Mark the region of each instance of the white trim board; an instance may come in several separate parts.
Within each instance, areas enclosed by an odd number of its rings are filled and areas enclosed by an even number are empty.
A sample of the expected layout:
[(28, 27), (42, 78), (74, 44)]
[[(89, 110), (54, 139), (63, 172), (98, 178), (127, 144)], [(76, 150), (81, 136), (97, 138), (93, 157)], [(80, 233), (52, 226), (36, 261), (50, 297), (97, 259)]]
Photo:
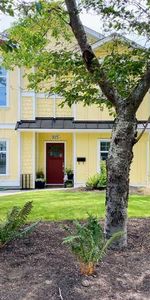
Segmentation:
[(74, 188), (86, 187), (86, 183), (84, 182), (85, 183), (81, 182), (83, 183), (74, 183)]
[[(140, 129), (143, 130), (144, 129), (144, 126), (146, 123), (143, 121), (143, 124), (138, 124), (138, 128), (140, 130)], [(146, 131), (150, 130), (150, 123), (147, 125), (147, 127), (146, 127)], [(144, 124), (144, 125), (143, 124)]]
[(7, 180), (0, 180), (0, 187), (16, 187), (20, 188), (20, 182), (17, 180), (11, 180), (5, 179)]
[(35, 174), (36, 170), (35, 157), (36, 159), (35, 150), (35, 142), (36, 144), (35, 137), (35, 132), (33, 132), (32, 141), (32, 179), (33, 177), (32, 187), (35, 188), (35, 176), (36, 178)]
[(100, 171), (100, 161), (101, 163), (100, 154), (100, 143), (103, 142), (111, 142), (111, 139), (99, 138), (101, 139), (97, 139), (97, 173), (101, 172)]
[(20, 121), (21, 117), (21, 103), (22, 105), (21, 100), (21, 81), (22, 83), (21, 76), (21, 70), (22, 69), (18, 68), (18, 121)]
[(146, 49), (146, 48), (138, 44), (132, 40), (128, 38), (126, 38), (126, 37), (116, 33), (114, 35), (114, 33), (110, 35), (106, 37), (105, 37), (100, 40), (96, 42), (92, 45), (92, 49), (96, 49), (101, 46), (110, 41), (117, 40), (119, 40), (121, 42), (127, 43), (131, 45), (133, 48)]
[(103, 37), (105, 36), (100, 33), (84, 25), (85, 32), (90, 35), (98, 39), (100, 39), (105, 38)]
[[(37, 93), (36, 94), (36, 98), (41, 98), (49, 100), (58, 98), (59, 99), (63, 99), (65, 98), (57, 94), (51, 94), (39, 92)], [(25, 92), (21, 92), (21, 96), (24, 97), (33, 97), (35, 93), (34, 91), (23, 91)]]
[(21, 162), (22, 164), (21, 157), (21, 134), (22, 133), (18, 132), (18, 181), (20, 186), (20, 177), (22, 172), (21, 171), (22, 168), (20, 167), (22, 167)]
[[(110, 132), (113, 130), (111, 129), (58, 129), (60, 128), (56, 129), (41, 129), (43, 128), (37, 129), (33, 129), (27, 128), (22, 129), (18, 128), (17, 130), (19, 131), (26, 132), (33, 132), (31, 131), (40, 132), (67, 132), (71, 133), (76, 132), (87, 133), (91, 132), (95, 133), (102, 132)], [(139, 124), (138, 126), (138, 130), (140, 131), (145, 128), (144, 127), (143, 124)], [(145, 131), (145, 132), (149, 132), (150, 130), (150, 125), (149, 123)]]
[(0, 123), (0, 129), (15, 129), (16, 124), (10, 124), (12, 123), (8, 124), (10, 123), (3, 124), (5, 123)]
[(77, 171), (76, 158), (77, 156), (76, 151), (77, 153), (76, 148), (76, 133), (73, 133), (73, 139), (72, 137), (73, 143), (73, 165), (74, 179), (74, 187), (76, 185)]
[(43, 133), (48, 132), (50, 133), (55, 132), (60, 133), (58, 132), (71, 133), (77, 132), (82, 133), (87, 133), (91, 132), (96, 133), (102, 132), (100, 133), (105, 132), (110, 132), (113, 130), (109, 129), (61, 129), (57, 128), (59, 129), (17, 129), (18, 131), (23, 132), (33, 132), (31, 131)]
[[(9, 157), (10, 153), (9, 149), (10, 150), (9, 148), (10, 144), (8, 139), (6, 138), (0, 138), (0, 141), (2, 141), (6, 142), (6, 174), (0, 174), (0, 178), (2, 177), (8, 177), (9, 175), (9, 162), (10, 158)], [(4, 181), (3, 180), (2, 178), (2, 180), (0, 179), (0, 182)]]

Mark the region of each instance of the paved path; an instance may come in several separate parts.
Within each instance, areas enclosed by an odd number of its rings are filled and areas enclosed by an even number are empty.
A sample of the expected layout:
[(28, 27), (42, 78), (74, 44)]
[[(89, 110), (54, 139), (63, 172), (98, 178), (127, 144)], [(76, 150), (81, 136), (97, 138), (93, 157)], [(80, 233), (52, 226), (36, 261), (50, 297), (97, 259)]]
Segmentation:
[(2, 196), (6, 196), (18, 194), (27, 193), (33, 192), (37, 192), (41, 191), (39, 192), (50, 191), (48, 192), (53, 191), (61, 191), (66, 190), (70, 190), (73, 188), (49, 188), (47, 189), (46, 187), (45, 189), (41, 189), (29, 190), (0, 190), (0, 197)]

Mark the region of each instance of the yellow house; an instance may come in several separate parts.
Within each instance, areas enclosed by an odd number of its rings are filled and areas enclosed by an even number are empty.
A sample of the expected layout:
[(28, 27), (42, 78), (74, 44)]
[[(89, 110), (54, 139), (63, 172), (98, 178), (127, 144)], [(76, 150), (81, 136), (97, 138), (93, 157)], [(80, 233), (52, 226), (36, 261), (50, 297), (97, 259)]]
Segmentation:
[[(84, 186), (88, 178), (100, 170), (100, 161), (107, 158), (111, 136), (113, 120), (106, 107), (103, 111), (95, 105), (88, 107), (84, 107), (81, 103), (75, 104), (70, 108), (66, 105), (61, 109), (59, 105), (63, 99), (58, 95), (53, 95), (48, 97), (43, 93), (36, 93), (27, 89), (27, 79), (23, 76), (25, 71), (23, 68), (16, 68), (12, 71), (7, 71), (0, 67), (0, 187), (7, 187), (20, 188), (25, 183), (29, 187), (34, 188), (35, 184), (36, 172), (40, 170), (44, 172), (47, 185), (63, 185), (64, 181), (64, 171), (66, 167), (71, 168), (74, 174), (74, 183), (75, 187)], [(134, 156), (130, 176), (130, 185), (139, 186), (146, 186), (150, 185), (150, 123), (139, 142), (134, 146)], [(86, 30), (95, 52), (99, 58), (103, 56), (107, 48), (108, 43), (112, 42), (113, 36), (105, 38), (98, 33), (86, 27)], [(143, 126), (150, 114), (150, 95), (148, 92), (137, 114), (139, 122), (138, 127), (139, 134), (143, 128)], [(27, 181), (22, 183), (22, 178)]]

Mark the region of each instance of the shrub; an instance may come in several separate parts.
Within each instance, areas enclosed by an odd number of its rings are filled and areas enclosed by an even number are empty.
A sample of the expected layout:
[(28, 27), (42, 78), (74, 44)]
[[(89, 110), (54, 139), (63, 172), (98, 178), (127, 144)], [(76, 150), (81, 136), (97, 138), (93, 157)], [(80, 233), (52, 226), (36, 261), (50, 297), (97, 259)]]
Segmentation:
[(102, 227), (99, 223), (97, 218), (93, 216), (89, 216), (87, 223), (83, 224), (84, 225), (81, 224), (77, 221), (74, 222), (75, 226), (75, 231), (73, 232), (70, 228), (66, 227), (65, 228), (71, 235), (65, 238), (63, 242), (70, 245), (72, 251), (80, 262), (80, 270), (82, 274), (89, 275), (93, 274), (95, 270), (96, 262), (101, 261), (106, 252), (107, 249), (114, 240), (122, 236), (122, 232), (115, 233), (110, 239), (106, 241), (105, 238)]
[(101, 172), (96, 174), (95, 175), (90, 177), (86, 183), (86, 187), (89, 189), (99, 189), (105, 187), (107, 182), (106, 166), (106, 165), (105, 161), (102, 161), (100, 166)]
[(14, 206), (11, 210), (7, 215), (7, 218), (5, 222), (1, 223), (0, 224), (0, 247), (2, 247), (8, 243), (10, 241), (16, 238), (21, 238), (32, 232), (35, 227), (38, 223), (38, 222), (35, 223), (28, 226), (24, 227), (26, 220), (28, 216), (31, 211), (32, 207), (32, 202), (28, 202), (21, 208)]
[(44, 174), (42, 170), (38, 170), (36, 173), (36, 179), (43, 179), (44, 181)]
[(67, 168), (66, 167), (65, 172), (67, 175), (72, 175), (73, 174), (73, 170), (71, 168)]

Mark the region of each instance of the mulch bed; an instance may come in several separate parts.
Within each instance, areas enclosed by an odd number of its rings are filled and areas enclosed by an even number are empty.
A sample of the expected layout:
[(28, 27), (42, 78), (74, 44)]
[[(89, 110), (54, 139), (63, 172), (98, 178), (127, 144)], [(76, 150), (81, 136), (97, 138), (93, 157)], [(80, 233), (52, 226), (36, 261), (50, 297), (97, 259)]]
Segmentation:
[(101, 300), (113, 299), (118, 300), (145, 300), (150, 299), (150, 219), (134, 219), (129, 221), (128, 232), (128, 246), (127, 250), (114, 252), (109, 250), (106, 257), (97, 267), (96, 273), (94, 277), (87, 277), (80, 275), (78, 264), (66, 245), (62, 245), (62, 239), (66, 234), (62, 225), (70, 222), (57, 223), (51, 222), (41, 223), (33, 233), (25, 239), (11, 242), (8, 246), (0, 250), (0, 299), (3, 300)]

